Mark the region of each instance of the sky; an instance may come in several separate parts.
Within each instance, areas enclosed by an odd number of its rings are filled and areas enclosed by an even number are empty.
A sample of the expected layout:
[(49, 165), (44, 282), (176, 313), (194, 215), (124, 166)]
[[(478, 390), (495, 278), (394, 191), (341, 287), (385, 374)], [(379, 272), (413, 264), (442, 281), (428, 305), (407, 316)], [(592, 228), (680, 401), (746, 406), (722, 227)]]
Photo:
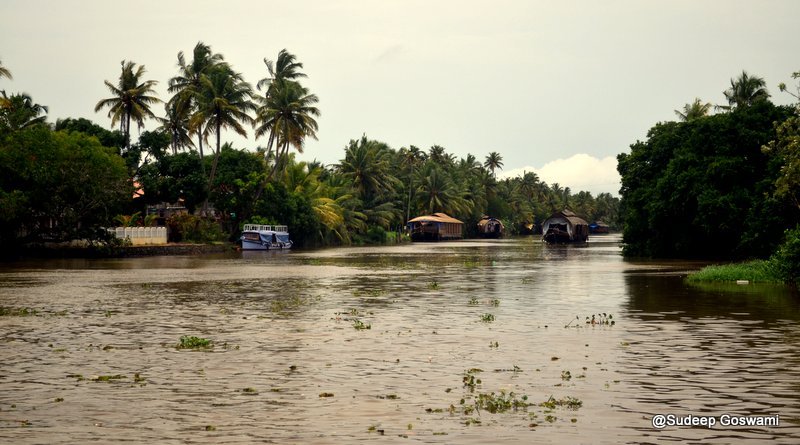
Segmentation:
[[(676, 120), (675, 111), (698, 97), (714, 104), (725, 104), (723, 92), (742, 71), (764, 78), (776, 104), (791, 104), (794, 98), (777, 90), (779, 82), (795, 85), (791, 74), (800, 70), (800, 0), (559, 1), (509, 0), (491, 1), (372, 0), (214, 1), (1, 0), (0, 59), (14, 79), (0, 79), (0, 90), (29, 93), (35, 102), (49, 107), (49, 119), (84, 117), (111, 129), (107, 112), (93, 112), (98, 100), (111, 96), (102, 81), (117, 82), (122, 59), (146, 66), (145, 78), (159, 81), (156, 90), (161, 99), (168, 100), (167, 81), (177, 74), (177, 52), (189, 54), (199, 40), (209, 45), (254, 85), (268, 74), (262, 59), (274, 60), (284, 47), (304, 64), (304, 85), (319, 97), (318, 140), (308, 140), (300, 160), (334, 164), (343, 158), (346, 143), (365, 134), (396, 149), (413, 145), (425, 149), (438, 144), (459, 158), (471, 153), (481, 160), (494, 150), (504, 157), (500, 178), (535, 171), (542, 180), (579, 190), (619, 195), (616, 155), (624, 152), (658, 122)], [(226, 132), (222, 137), (238, 148), (254, 149), (267, 141), (254, 139), (250, 130), (248, 140)], [(155, 122), (148, 122), (144, 129), (155, 129)]]

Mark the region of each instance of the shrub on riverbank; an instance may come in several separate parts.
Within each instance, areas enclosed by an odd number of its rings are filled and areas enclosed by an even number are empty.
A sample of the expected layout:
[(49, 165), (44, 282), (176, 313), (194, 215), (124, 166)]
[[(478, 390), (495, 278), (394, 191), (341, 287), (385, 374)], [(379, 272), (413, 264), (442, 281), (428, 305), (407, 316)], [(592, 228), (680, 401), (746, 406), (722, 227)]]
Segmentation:
[(751, 282), (774, 283), (796, 283), (800, 277), (800, 226), (794, 229), (786, 231), (784, 240), (775, 253), (767, 260), (757, 260), (741, 263), (708, 266), (695, 273), (690, 274), (687, 278), (689, 282), (710, 281), (728, 281), (747, 280)]
[(690, 282), (699, 282), (714, 281), (723, 282), (727, 281), (731, 282), (741, 280), (747, 280), (751, 282), (772, 283), (780, 283), (784, 281), (778, 272), (773, 261), (769, 260), (755, 260), (750, 262), (708, 266), (696, 272), (690, 274), (686, 279)]

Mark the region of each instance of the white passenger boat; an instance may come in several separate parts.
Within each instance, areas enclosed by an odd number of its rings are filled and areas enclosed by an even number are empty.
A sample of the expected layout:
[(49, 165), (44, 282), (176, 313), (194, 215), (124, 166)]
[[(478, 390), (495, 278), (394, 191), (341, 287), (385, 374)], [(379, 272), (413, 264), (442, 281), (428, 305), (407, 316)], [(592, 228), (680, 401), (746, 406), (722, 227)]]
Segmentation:
[(243, 250), (259, 250), (282, 249), (289, 249), (293, 244), (289, 237), (288, 227), (284, 225), (269, 225), (245, 224), (242, 234), (240, 238)]

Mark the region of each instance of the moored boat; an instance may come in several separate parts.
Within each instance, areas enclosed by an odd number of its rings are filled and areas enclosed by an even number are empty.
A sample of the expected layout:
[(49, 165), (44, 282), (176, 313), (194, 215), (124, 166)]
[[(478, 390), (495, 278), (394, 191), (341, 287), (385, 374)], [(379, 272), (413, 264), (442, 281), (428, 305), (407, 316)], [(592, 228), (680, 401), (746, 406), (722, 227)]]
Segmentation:
[(566, 209), (556, 213), (542, 223), (543, 241), (550, 243), (585, 243), (588, 239), (589, 227), (587, 222), (571, 211)]
[(504, 226), (502, 222), (498, 219), (493, 217), (488, 216), (484, 216), (477, 224), (478, 233), (481, 237), (486, 238), (499, 238), (503, 236), (504, 232)]
[(463, 222), (459, 220), (442, 213), (434, 213), (430, 215), (419, 216), (408, 221), (407, 225), (411, 239), (414, 241), (433, 241), (459, 239), (463, 237)]
[(293, 244), (289, 237), (288, 227), (284, 225), (271, 225), (245, 224), (240, 239), (243, 250), (289, 249)]

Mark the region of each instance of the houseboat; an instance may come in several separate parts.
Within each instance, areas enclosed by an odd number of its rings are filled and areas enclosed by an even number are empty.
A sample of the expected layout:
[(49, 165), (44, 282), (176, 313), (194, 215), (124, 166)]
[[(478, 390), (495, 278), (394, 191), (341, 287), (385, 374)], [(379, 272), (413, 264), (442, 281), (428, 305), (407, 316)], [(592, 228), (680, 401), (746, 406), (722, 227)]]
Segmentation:
[(492, 217), (487, 216), (483, 216), (481, 220), (477, 223), (478, 233), (480, 237), (487, 238), (499, 238), (503, 236), (504, 232), (504, 225), (499, 219)]
[(543, 241), (550, 243), (584, 243), (588, 241), (589, 227), (587, 222), (573, 213), (572, 211), (566, 209), (552, 215), (546, 220), (542, 224)]
[(293, 244), (289, 237), (288, 227), (284, 225), (269, 225), (245, 224), (240, 238), (242, 246), (242, 250), (259, 250), (282, 249), (289, 249)]
[(408, 221), (407, 225), (412, 241), (433, 241), (453, 239), (459, 239), (463, 237), (463, 222), (447, 215), (443, 213), (434, 213), (431, 215), (419, 216)]
[(609, 233), (609, 226), (601, 221), (597, 221), (589, 224), (589, 234), (605, 234)]

